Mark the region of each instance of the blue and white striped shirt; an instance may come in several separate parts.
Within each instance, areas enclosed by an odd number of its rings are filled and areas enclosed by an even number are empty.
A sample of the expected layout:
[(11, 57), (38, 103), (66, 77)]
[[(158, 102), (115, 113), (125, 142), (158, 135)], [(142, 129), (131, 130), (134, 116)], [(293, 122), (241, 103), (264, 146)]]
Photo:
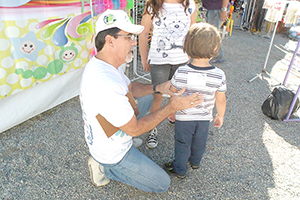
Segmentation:
[(205, 67), (197, 67), (191, 64), (187, 64), (178, 68), (171, 80), (171, 84), (180, 91), (184, 86), (186, 89), (184, 95), (189, 95), (196, 92), (199, 92), (199, 95), (204, 95), (203, 97), (204, 101), (197, 107), (184, 110), (176, 112), (176, 120), (183, 121), (210, 120), (211, 122), (213, 118), (212, 114), (215, 102), (215, 95), (216, 91), (221, 92), (226, 92), (227, 90), (225, 73), (220, 69), (213, 66)]

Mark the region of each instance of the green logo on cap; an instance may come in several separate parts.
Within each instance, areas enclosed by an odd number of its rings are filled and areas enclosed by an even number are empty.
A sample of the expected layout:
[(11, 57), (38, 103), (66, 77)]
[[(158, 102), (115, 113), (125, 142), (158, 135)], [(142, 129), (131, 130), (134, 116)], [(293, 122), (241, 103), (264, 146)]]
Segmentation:
[(116, 20), (112, 14), (109, 15), (105, 16), (104, 16), (103, 20), (106, 25), (112, 25)]

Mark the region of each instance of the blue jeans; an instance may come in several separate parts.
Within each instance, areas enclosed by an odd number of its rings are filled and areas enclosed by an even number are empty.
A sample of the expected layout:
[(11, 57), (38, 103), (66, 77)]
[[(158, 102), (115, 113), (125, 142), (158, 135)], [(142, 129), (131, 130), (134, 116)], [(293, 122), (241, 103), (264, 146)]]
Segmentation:
[(115, 164), (102, 164), (104, 167), (105, 176), (110, 179), (123, 182), (124, 183), (137, 188), (144, 191), (149, 192), (162, 193), (166, 191), (169, 187), (170, 183), (170, 178), (168, 174), (160, 167), (150, 159), (138, 150), (133, 145), (130, 149), (126, 154), (121, 161)]
[[(170, 178), (168, 174), (160, 167), (150, 159), (138, 150), (133, 145), (130, 149), (125, 155), (121, 161), (115, 164), (100, 164), (104, 166), (105, 176), (110, 179), (114, 180), (119, 181), (147, 192), (151, 192), (160, 193), (165, 192), (169, 188), (170, 182)], [(152, 104), (153, 99), (153, 95), (151, 94), (145, 97), (135, 98), (138, 102), (137, 106), (138, 106), (140, 113), (137, 118), (139, 118), (145, 115), (149, 110)]]
[(176, 120), (175, 123), (175, 159), (173, 163), (174, 169), (178, 174), (183, 175), (187, 174), (187, 164), (189, 160), (193, 165), (199, 165), (203, 155), (205, 151), (206, 143), (208, 137), (209, 125), (210, 121), (180, 121)]
[(140, 114), (137, 116), (137, 120), (138, 119), (142, 117), (145, 116), (150, 109), (152, 105), (153, 99), (153, 95), (151, 94), (143, 97), (135, 97), (135, 99), (137, 102), (137, 106), (139, 110)]
[[(222, 24), (222, 22), (220, 18), (220, 12), (222, 11), (218, 10), (207, 10), (206, 16), (207, 18), (207, 22), (212, 25), (216, 27), (217, 27), (218, 31), (219, 30)], [(218, 56), (213, 59), (220, 60), (224, 60), (224, 55), (222, 50), (220, 46), (218, 53)]]

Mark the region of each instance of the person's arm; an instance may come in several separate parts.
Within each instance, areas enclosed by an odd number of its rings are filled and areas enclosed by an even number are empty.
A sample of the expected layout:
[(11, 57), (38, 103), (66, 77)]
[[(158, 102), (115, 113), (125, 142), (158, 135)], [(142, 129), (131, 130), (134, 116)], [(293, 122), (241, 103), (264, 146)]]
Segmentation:
[(171, 114), (175, 112), (175, 111), (182, 110), (195, 107), (201, 104), (204, 100), (199, 97), (198, 93), (195, 93), (191, 95), (187, 96), (183, 96), (180, 94), (183, 94), (185, 90), (186, 89), (182, 89), (182, 90), (178, 92), (178, 95), (174, 95), (170, 98), (168, 103), (156, 111), (138, 119), (137, 119), (135, 115), (132, 118), (128, 123), (123, 126), (119, 127), (122, 131), (126, 132), (128, 135), (133, 136), (133, 137), (138, 136), (154, 128), (155, 127)]
[(216, 101), (216, 105), (217, 113), (214, 119), (214, 124), (215, 122), (214, 126), (217, 127), (221, 127), (223, 124), (224, 118), (226, 107), (226, 97), (225, 92), (219, 92), (217, 91), (215, 95)]
[[(129, 86), (128, 85), (129, 91), (131, 91), (134, 97), (142, 97), (147, 95), (155, 93), (154, 92), (154, 85), (152, 84), (145, 84), (137, 82), (131, 82)], [(171, 86), (170, 81), (169, 81), (156, 85), (156, 91), (161, 93), (164, 94), (172, 95), (173, 94), (170, 90)]]
[(152, 24), (152, 20), (150, 15), (148, 14), (144, 14), (141, 21), (141, 25), (145, 27), (144, 28), (143, 32), (139, 34), (139, 46), (140, 54), (144, 71), (150, 71), (150, 67), (148, 61), (148, 37)]
[(190, 27), (191, 25), (192, 27), (192, 24), (196, 23), (198, 10), (198, 6), (196, 4), (195, 7), (196, 7), (194, 11), (191, 15), (190, 17), (191, 21)]
[[(227, 18), (228, 11), (227, 10), (225, 11), (220, 11), (220, 18), (222, 22), (224, 22), (228, 19)], [(222, 0), (222, 9), (224, 7), (228, 8), (228, 6), (229, 0)]]
[[(174, 122), (175, 122), (175, 112), (174, 112), (168, 116), (169, 121)], [(175, 87), (171, 85), (170, 91), (174, 94), (177, 94), (178, 91), (176, 87), (175, 89)]]

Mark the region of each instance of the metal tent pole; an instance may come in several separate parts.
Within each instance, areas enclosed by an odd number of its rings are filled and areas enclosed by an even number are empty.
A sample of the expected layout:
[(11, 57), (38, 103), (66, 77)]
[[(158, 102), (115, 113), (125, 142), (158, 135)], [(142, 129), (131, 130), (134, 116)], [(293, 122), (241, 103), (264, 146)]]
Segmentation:
[(292, 58), (287, 72), (284, 80), (283, 85), (285, 85), (288, 77), (289, 75), (289, 73), (291, 69), (295, 58), (299, 49), (300, 45), (300, 37), (297, 44), (297, 45)]
[(251, 82), (260, 76), (264, 75), (262, 74), (265, 73), (269, 75), (269, 76), (273, 78), (278, 82), (280, 82), (275, 79), (275, 78), (270, 75), (271, 74), (267, 72), (266, 69), (269, 57), (273, 43), (275, 37), (276, 29), (277, 26), (279, 21), (277, 19), (272, 36), (271, 42), (270, 43), (269, 48), (265, 61), (264, 67), (260, 74), (257, 75), (253, 78), (248, 81), (249, 83)]
[[(290, 119), (290, 117), (294, 108), (296, 102), (300, 93), (300, 84), (298, 88), (298, 89), (294, 97), (290, 106), (289, 111), (286, 117), (283, 121), (300, 121), (299, 117), (298, 119)], [(300, 45), (300, 37), (297, 44), (297, 45), (292, 58), (287, 72), (285, 78), (283, 82), (283, 85), (285, 85), (291, 69), (294, 61), (299, 49)]]

